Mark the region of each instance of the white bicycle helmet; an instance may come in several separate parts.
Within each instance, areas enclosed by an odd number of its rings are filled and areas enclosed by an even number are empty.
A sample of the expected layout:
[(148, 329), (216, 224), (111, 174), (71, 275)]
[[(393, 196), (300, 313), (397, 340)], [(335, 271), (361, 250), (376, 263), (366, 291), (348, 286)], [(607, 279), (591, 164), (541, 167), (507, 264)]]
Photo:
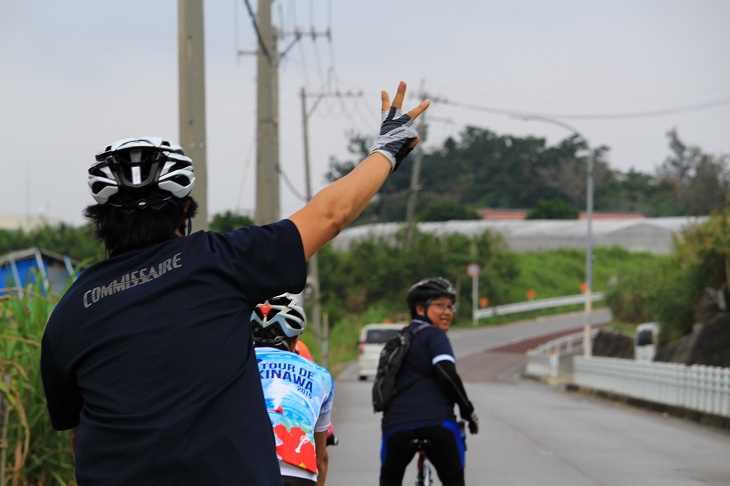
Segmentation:
[(96, 155), (96, 162), (88, 171), (88, 183), (93, 197), (99, 205), (108, 203), (113, 196), (127, 194), (133, 196), (119, 205), (140, 209), (173, 196), (177, 198), (183, 198), (191, 192), (194, 185), (195, 179), (192, 160), (185, 155), (181, 146), (158, 137), (144, 137), (118, 140)]
[(301, 335), (306, 326), (305, 312), (293, 295), (286, 293), (270, 299), (256, 306), (250, 317), (254, 341), (270, 344), (279, 344), (290, 338)]

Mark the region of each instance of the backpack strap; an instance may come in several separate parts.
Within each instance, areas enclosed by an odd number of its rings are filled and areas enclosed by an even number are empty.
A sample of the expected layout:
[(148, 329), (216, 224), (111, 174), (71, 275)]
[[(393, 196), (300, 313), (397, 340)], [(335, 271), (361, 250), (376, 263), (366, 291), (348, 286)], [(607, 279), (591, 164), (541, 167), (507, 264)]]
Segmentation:
[(408, 333), (411, 337), (411, 339), (419, 332), (423, 329), (431, 325), (432, 324), (426, 323), (425, 322), (411, 330), (403, 329), (399, 332), (402, 334)]
[[(416, 334), (425, 328), (432, 325), (428, 323), (424, 323), (411, 330), (402, 330), (400, 334), (404, 334), (408, 333), (410, 335), (411, 343), (414, 338)], [(413, 381), (407, 385), (400, 389), (395, 389), (393, 395), (394, 396), (403, 391), (408, 389), (417, 383), (429, 377), (423, 377)], [(409, 351), (410, 349), (410, 343), (409, 345)]]

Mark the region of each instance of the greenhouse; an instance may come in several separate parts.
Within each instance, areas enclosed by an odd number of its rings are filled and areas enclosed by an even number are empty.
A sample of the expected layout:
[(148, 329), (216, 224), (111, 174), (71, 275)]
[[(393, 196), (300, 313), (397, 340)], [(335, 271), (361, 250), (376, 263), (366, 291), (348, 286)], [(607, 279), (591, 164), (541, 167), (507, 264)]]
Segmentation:
[[(516, 252), (541, 251), (564, 248), (583, 249), (587, 247), (588, 225), (586, 220), (482, 220), (454, 221), (418, 223), (417, 227), (420, 232), (441, 235), (458, 233), (470, 236), (478, 235), (487, 231), (501, 235), (510, 249)], [(669, 254), (674, 247), (675, 238), (680, 237), (683, 230), (689, 226), (706, 221), (707, 217), (665, 217), (661, 218), (611, 219), (598, 218), (591, 222), (591, 241), (593, 247), (622, 247), (633, 252), (647, 252), (658, 255)], [(381, 223), (351, 227), (345, 230), (333, 240), (332, 245), (339, 250), (347, 250), (351, 242), (369, 238), (384, 238), (394, 242), (400, 231), (406, 228), (405, 223)]]

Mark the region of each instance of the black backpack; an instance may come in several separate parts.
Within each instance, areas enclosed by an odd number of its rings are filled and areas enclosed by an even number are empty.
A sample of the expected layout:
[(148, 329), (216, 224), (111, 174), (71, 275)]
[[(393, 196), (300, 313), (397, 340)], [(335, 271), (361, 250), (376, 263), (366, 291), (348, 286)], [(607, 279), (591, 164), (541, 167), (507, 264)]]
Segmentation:
[(428, 325), (425, 323), (412, 330), (401, 330), (398, 335), (387, 341), (380, 354), (377, 371), (372, 388), (372, 400), (374, 411), (379, 412), (384, 411), (392, 398), (398, 391), (404, 391), (395, 389), (395, 382), (397, 374), (408, 351), (415, 334)]

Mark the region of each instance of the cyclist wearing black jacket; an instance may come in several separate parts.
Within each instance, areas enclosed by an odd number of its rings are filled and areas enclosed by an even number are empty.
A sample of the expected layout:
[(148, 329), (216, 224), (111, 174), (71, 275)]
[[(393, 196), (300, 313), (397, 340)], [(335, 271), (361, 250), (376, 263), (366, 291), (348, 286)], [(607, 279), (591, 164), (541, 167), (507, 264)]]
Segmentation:
[(442, 483), (449, 486), (464, 485), (464, 467), (465, 445), (460, 433), (453, 405), (458, 405), (461, 417), (468, 422), (470, 432), (475, 435), (478, 431), (478, 420), (456, 369), (454, 353), (446, 333), (454, 316), (456, 292), (452, 284), (443, 277), (422, 279), (410, 288), (406, 298), (412, 318), (409, 329), (422, 328), (415, 336), (397, 376), (395, 386), (398, 391), (393, 397), (383, 415), (381, 424), (382, 432), (380, 486), (401, 485), (405, 470), (416, 451), (409, 445), (413, 439), (428, 439), (435, 445), (427, 454)]

